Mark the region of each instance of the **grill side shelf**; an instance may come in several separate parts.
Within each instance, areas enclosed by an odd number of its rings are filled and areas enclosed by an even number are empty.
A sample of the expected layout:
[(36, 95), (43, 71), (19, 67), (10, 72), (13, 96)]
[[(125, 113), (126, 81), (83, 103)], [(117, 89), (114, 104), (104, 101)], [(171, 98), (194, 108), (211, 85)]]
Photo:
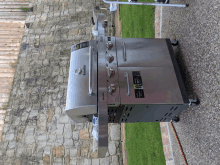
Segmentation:
[(108, 118), (107, 95), (107, 90), (106, 75), (107, 77), (106, 71), (105, 54), (104, 52), (105, 44), (103, 41), (105, 29), (102, 26), (102, 21), (104, 21), (104, 14), (98, 14), (97, 23), (98, 21), (98, 32), (99, 32), (97, 48), (98, 46), (98, 75), (97, 73), (98, 79), (98, 120), (99, 120), (98, 124), (99, 129), (98, 134), (98, 158), (104, 158), (108, 149)]

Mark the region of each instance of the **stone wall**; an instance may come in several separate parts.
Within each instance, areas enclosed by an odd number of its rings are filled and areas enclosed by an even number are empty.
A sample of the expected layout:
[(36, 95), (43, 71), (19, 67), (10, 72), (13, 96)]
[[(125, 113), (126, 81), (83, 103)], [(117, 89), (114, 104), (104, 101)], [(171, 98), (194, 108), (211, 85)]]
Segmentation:
[[(101, 7), (109, 7), (109, 4), (104, 4), (102, 0), (67, 0), (57, 0), (53, 1), (40, 0), (32, 1), (29, 5), (34, 7), (34, 13), (28, 13), (26, 23), (30, 23), (27, 27), (24, 32), (12, 89), (9, 101), (9, 107), (6, 113), (2, 141), (0, 144), (0, 164), (26, 165), (37, 164), (43, 164), (48, 165), (52, 164), (79, 165), (117, 165), (122, 164), (121, 148), (120, 141), (120, 124), (109, 124), (109, 150), (106, 155), (107, 158), (97, 159), (97, 151), (93, 152), (93, 146), (92, 123), (80, 124), (73, 124), (65, 113), (65, 106), (67, 91), (68, 77), (70, 57), (70, 49), (73, 44), (93, 39), (91, 34), (92, 30), (91, 18), (93, 5)], [(111, 20), (111, 15), (108, 11), (102, 10), (108, 20)], [(105, 31), (114, 34), (113, 28), (111, 27)]]

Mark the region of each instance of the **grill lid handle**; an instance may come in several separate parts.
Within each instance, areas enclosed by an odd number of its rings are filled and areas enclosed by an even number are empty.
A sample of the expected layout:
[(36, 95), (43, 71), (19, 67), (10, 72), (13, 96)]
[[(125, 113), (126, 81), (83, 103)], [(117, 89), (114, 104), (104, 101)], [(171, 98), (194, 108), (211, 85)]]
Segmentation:
[(89, 48), (89, 96), (92, 96), (93, 95), (92, 84), (92, 56), (93, 48), (91, 45)]

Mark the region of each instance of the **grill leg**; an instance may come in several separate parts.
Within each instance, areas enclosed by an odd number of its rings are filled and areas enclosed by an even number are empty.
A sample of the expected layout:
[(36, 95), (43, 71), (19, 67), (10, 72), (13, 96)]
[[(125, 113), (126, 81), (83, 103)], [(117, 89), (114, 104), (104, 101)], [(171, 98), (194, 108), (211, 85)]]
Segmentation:
[(178, 45), (178, 41), (176, 39), (172, 40), (174, 39), (170, 39), (171, 43), (173, 46), (177, 46)]
[(199, 100), (195, 99), (189, 99), (189, 103), (190, 101), (189, 105), (192, 106), (198, 106), (200, 104)]
[(180, 122), (178, 121), (180, 120), (179, 117), (175, 117), (170, 121), (174, 123)]

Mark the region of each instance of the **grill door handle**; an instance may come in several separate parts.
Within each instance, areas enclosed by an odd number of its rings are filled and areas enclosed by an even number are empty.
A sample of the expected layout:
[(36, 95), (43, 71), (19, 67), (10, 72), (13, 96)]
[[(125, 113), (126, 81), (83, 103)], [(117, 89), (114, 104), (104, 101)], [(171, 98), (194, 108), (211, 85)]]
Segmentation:
[(124, 74), (127, 79), (127, 90), (128, 88), (127, 96), (130, 96), (130, 92), (129, 85), (128, 73), (126, 71)]
[(89, 95), (91, 96), (93, 94), (92, 85), (92, 56), (93, 48), (91, 45), (89, 48)]
[(123, 50), (123, 57), (125, 63), (126, 60), (126, 51), (125, 42), (122, 42)]

